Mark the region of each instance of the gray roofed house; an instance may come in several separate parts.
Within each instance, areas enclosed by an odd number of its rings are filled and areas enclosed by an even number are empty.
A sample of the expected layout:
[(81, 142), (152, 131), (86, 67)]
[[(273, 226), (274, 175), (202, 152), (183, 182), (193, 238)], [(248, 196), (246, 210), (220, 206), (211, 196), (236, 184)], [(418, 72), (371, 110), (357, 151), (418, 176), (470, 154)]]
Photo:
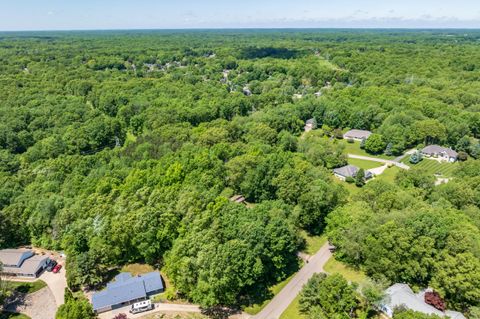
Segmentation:
[(408, 285), (397, 283), (388, 288), (385, 292), (386, 296), (380, 307), (381, 310), (390, 317), (392, 317), (396, 308), (405, 307), (408, 309), (426, 314), (433, 315), (433, 314), (442, 317), (448, 316), (452, 319), (466, 319), (464, 315), (455, 311), (448, 311), (443, 312), (424, 302), (424, 297), (425, 291), (415, 294)]
[(3, 265), (3, 269), (2, 273), (8, 276), (31, 277), (37, 278), (47, 265), (49, 259), (47, 256), (35, 255), (32, 250), (22, 249), (5, 249), (0, 251), (0, 261)]
[(163, 282), (159, 272), (153, 272), (138, 276), (132, 277), (130, 273), (121, 273), (115, 277), (115, 281), (107, 284), (106, 290), (94, 293), (92, 296), (92, 302), (93, 308), (96, 313), (100, 313), (124, 306), (147, 299), (149, 296), (164, 292), (164, 287)]
[(344, 139), (351, 139), (355, 140), (360, 141), (364, 139), (368, 139), (372, 132), (365, 130), (352, 129), (352, 130), (347, 131), (343, 136)]
[(458, 153), (452, 149), (451, 148), (447, 148), (437, 145), (429, 145), (424, 148), (421, 151), (424, 156), (438, 158), (438, 159), (450, 162), (454, 162), (456, 161), (458, 157)]
[[(342, 167), (334, 169), (333, 172), (335, 176), (344, 181), (349, 177), (351, 178), (355, 178), (359, 170), (359, 168), (353, 165), (347, 165)], [(365, 171), (365, 179), (369, 179), (373, 177), (373, 175), (370, 171), (366, 170)]]

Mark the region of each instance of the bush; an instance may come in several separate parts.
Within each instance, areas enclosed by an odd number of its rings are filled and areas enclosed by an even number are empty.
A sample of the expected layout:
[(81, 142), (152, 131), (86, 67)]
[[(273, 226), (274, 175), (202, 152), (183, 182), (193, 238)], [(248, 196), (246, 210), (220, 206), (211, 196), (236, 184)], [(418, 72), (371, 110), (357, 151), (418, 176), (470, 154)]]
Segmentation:
[(355, 142), (354, 139), (350, 138), (348, 140), (347, 138), (347, 143), (353, 144)]
[(458, 153), (458, 157), (457, 157), (459, 161), (466, 161), (468, 158), (468, 154), (465, 152), (461, 151), (459, 152)]
[(346, 180), (344, 180), (348, 183), (354, 183), (355, 181), (356, 180), (352, 177), (346, 177)]

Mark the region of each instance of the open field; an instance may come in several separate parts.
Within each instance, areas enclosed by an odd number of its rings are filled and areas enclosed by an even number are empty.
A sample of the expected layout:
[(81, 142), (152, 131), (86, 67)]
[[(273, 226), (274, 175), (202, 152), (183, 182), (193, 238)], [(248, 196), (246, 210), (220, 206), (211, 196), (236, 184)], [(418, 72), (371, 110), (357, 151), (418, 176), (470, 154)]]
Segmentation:
[(396, 156), (388, 156), (383, 154), (375, 155), (368, 153), (364, 150), (360, 148), (360, 142), (356, 141), (353, 143), (349, 143), (346, 141), (341, 141), (345, 146), (345, 151), (343, 151), (347, 154), (351, 154), (365, 156), (374, 157), (382, 159), (392, 160), (396, 158)]
[(445, 177), (452, 177), (455, 170), (458, 166), (458, 162), (452, 163), (441, 163), (435, 160), (429, 159), (424, 158), (421, 162), (417, 164), (413, 164), (409, 162), (409, 158), (408, 156), (401, 161), (413, 168), (418, 168), (425, 172), (431, 174), (440, 174)]

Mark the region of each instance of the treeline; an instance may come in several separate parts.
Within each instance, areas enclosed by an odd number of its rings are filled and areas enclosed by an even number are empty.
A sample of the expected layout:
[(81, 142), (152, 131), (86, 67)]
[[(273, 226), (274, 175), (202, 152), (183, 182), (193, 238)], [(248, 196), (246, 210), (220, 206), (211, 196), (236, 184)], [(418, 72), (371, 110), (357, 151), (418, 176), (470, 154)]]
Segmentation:
[[(475, 304), (475, 296), (454, 297), (458, 284), (446, 285), (450, 275), (433, 274), (439, 266), (461, 272), (455, 263), (474, 265), (478, 262), (478, 181), (474, 175), (480, 135), (478, 43), (479, 33), (454, 33), (451, 37), (442, 32), (254, 32), (131, 32), (2, 34), (0, 54), (0, 248), (28, 244), (67, 251), (67, 276), (71, 289), (102, 287), (111, 270), (125, 263), (145, 262), (164, 267), (179, 291), (191, 300), (206, 305), (247, 303), (267, 292), (266, 287), (295, 271), (295, 253), (303, 244), (297, 230), (319, 235), (325, 228), (328, 214), (330, 234), (344, 260), (367, 269), (372, 276), (385, 272), (387, 279), (443, 286), (442, 293), (458, 307)], [(342, 145), (331, 138), (347, 127), (374, 130), (395, 155), (416, 144), (435, 142), (469, 153), (472, 158), (453, 182), (434, 189), (431, 180), (418, 180), (419, 176), (399, 177), (398, 186), (370, 184), (352, 204), (345, 189), (333, 181), (329, 169), (347, 164)], [(382, 245), (383, 237), (395, 231), (387, 227), (406, 229), (404, 243), (422, 236), (421, 248), (428, 249), (430, 259), (424, 261), (419, 252), (402, 252), (399, 257)], [(374, 227), (366, 230), (360, 225), (339, 232), (335, 219), (346, 219), (345, 226), (356, 221), (350, 214), (359, 214)], [(399, 269), (393, 271), (365, 250), (371, 245), (380, 257), (384, 251)], [(322, 130), (302, 136), (305, 120), (315, 118)], [(246, 207), (228, 202), (229, 196), (241, 193), (251, 205)], [(427, 232), (430, 217), (443, 232)], [(422, 271), (418, 277), (408, 273), (409, 266)], [(467, 228), (472, 235), (463, 240)]]

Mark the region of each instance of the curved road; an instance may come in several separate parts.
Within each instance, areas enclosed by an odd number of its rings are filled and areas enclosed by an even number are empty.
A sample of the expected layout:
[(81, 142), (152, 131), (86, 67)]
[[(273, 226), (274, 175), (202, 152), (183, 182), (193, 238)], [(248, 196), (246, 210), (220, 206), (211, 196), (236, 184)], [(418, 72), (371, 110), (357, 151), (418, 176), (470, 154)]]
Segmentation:
[(407, 165), (403, 163), (394, 161), (395, 160), (389, 160), (378, 158), (371, 157), (358, 155), (351, 154), (347, 154), (349, 158), (365, 160), (370, 161), (377, 162), (381, 163), (394, 165), (402, 169), (406, 169), (407, 170), (411, 168)]
[(323, 272), (323, 267), (332, 255), (329, 249), (329, 245), (327, 242), (317, 253), (310, 258), (308, 263), (303, 266), (300, 270), (290, 281), (270, 302), (260, 313), (252, 317), (254, 319), (278, 319), (285, 310), (297, 296), (305, 283), (312, 277), (314, 273), (318, 273)]

